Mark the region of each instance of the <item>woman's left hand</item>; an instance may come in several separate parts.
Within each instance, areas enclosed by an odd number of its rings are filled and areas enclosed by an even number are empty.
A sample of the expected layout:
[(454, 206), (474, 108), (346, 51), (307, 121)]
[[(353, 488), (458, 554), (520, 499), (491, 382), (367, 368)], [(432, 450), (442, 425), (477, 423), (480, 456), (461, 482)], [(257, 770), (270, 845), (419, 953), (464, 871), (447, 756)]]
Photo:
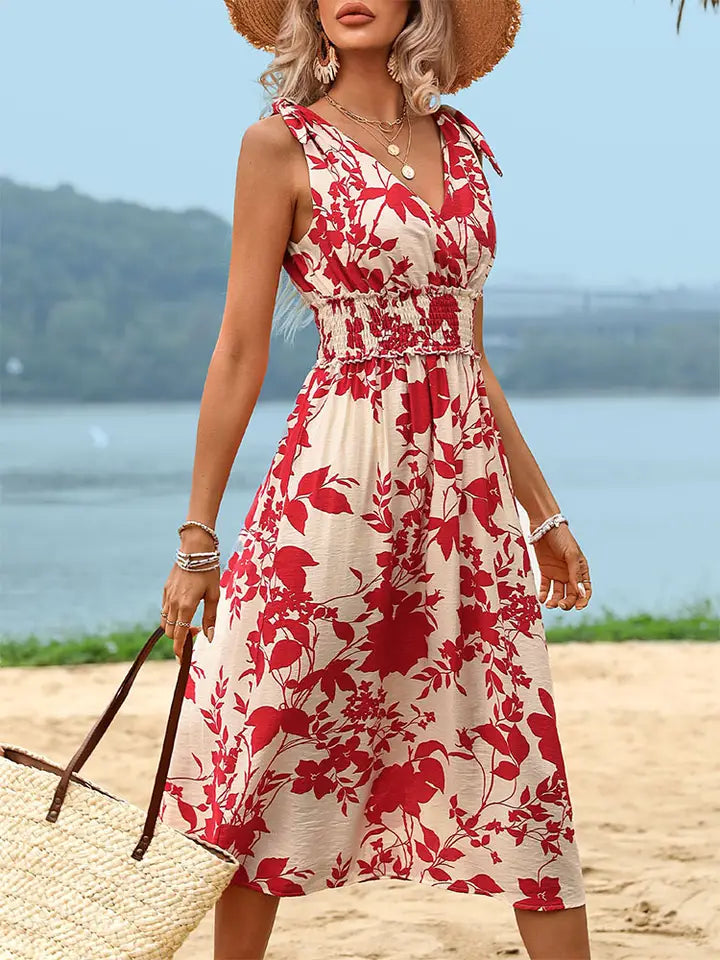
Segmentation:
[(551, 581), (553, 585), (552, 593), (546, 604), (547, 608), (556, 607), (567, 610), (574, 606), (578, 610), (586, 607), (592, 594), (588, 563), (577, 542), (565, 523), (561, 523), (558, 527), (553, 527), (532, 544), (535, 550), (541, 577), (538, 599), (543, 604), (548, 597)]

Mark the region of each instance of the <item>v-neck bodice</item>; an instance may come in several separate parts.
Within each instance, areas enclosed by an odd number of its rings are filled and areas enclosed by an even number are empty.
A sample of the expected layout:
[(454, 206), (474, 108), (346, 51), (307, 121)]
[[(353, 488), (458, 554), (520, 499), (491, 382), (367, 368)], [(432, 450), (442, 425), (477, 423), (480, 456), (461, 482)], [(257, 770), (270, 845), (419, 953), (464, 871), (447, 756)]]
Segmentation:
[[(280, 115), (303, 148), (307, 163), (313, 207), (310, 227), (299, 241), (289, 241), (283, 264), (291, 280), (314, 311), (321, 338), (321, 358), (364, 356), (385, 349), (399, 351), (424, 345), (417, 340), (417, 315), (438, 315), (435, 333), (427, 326), (421, 338), (429, 336), (428, 349), (451, 342), (471, 351), (473, 309), (495, 258), (496, 235), (488, 182), (480, 160), (485, 156), (499, 175), (503, 173), (478, 127), (458, 109), (443, 103), (435, 116), (441, 134), (445, 192), (441, 210), (436, 210), (367, 149), (312, 109), (281, 96), (272, 100), (272, 112)], [(455, 325), (455, 337), (449, 341), (435, 335), (445, 323), (445, 313)], [(346, 337), (347, 324), (354, 325), (357, 336)]]
[(427, 208), (428, 213), (435, 217), (441, 217), (443, 213), (448, 196), (447, 184), (449, 163), (448, 158), (448, 144), (443, 132), (442, 120), (445, 116), (441, 111), (435, 122), (439, 132), (441, 147), (441, 159), (443, 171), (442, 183), (443, 185), (442, 200), (439, 208), (435, 208), (425, 199), (412, 189), (411, 185), (402, 180), (384, 162), (347, 133), (309, 107), (301, 107), (301, 110), (315, 121), (330, 127), (336, 136), (343, 139), (350, 150), (373, 159), (379, 172), (391, 181), (403, 184), (415, 200)]

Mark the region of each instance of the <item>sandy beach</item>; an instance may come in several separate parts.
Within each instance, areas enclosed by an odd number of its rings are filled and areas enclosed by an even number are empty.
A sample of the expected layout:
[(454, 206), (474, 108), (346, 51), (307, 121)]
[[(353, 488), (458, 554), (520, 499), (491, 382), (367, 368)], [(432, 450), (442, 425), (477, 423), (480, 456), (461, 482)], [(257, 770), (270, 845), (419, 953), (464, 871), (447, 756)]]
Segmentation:
[[(708, 960), (720, 956), (720, 776), (717, 753), (720, 712), (717, 684), (720, 673), (720, 644), (631, 642), (619, 644), (572, 644), (551, 646), (556, 703), (574, 807), (577, 838), (586, 876), (590, 928), (595, 960)], [(401, 881), (379, 880), (287, 899), (280, 904), (267, 960), (442, 960), (474, 960), (525, 955), (512, 912), (500, 899), (461, 894)], [(65, 764), (112, 695), (128, 667), (124, 664), (37, 668), (6, 668), (0, 671), (0, 736)], [(118, 795), (142, 806), (147, 804), (177, 663), (172, 661), (146, 663), (123, 709), (83, 773)], [(212, 917), (210, 913), (176, 956), (182, 960), (212, 960)]]

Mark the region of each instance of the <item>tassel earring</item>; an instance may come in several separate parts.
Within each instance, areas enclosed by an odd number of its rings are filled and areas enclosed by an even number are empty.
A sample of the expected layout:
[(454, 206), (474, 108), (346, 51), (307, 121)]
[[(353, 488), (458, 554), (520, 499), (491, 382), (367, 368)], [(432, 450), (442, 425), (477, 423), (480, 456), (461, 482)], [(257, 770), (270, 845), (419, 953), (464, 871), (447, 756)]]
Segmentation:
[(387, 61), (387, 70), (392, 79), (399, 83), (400, 81), (395, 45), (393, 45), (392, 49)]
[(320, 83), (329, 84), (334, 81), (338, 73), (340, 64), (335, 48), (330, 42), (323, 28), (319, 13), (319, 9), (316, 5), (316, 20), (319, 36), (318, 52), (313, 63), (313, 74)]

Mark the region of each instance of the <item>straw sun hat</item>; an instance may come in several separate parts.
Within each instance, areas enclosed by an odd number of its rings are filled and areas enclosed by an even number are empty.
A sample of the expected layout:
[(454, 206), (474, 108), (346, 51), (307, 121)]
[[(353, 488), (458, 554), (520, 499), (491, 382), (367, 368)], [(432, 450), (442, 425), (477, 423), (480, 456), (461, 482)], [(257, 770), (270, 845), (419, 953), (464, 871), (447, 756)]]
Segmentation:
[[(519, 0), (448, 0), (451, 8), (459, 69), (455, 82), (446, 92), (451, 94), (466, 87), (492, 70), (513, 45), (521, 19), (521, 8)], [(255, 47), (268, 51), (274, 50), (275, 41), (286, 6), (286, 0), (225, 0), (233, 27)]]

